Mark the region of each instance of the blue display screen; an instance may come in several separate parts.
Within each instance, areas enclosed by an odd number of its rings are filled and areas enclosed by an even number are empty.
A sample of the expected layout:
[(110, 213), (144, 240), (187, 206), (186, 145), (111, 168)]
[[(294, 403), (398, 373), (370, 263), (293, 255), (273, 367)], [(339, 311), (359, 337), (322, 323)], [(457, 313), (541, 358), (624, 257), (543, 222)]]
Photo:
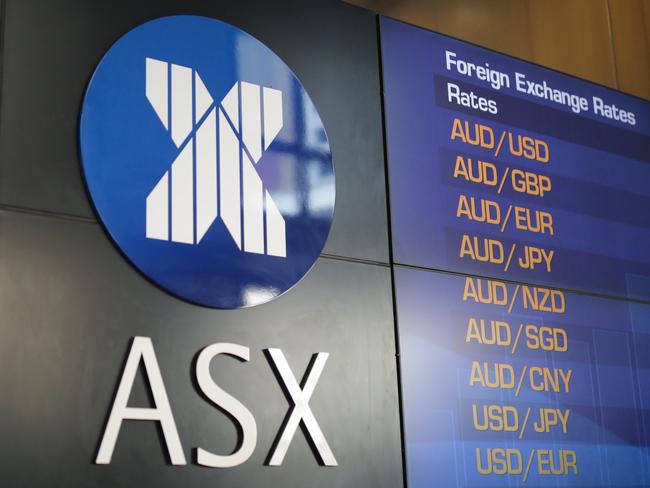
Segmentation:
[(650, 257), (650, 103), (622, 93), (390, 19), (381, 18), (381, 33), (391, 218), (407, 476), (410, 488), (553, 487), (650, 487), (650, 309)]
[(650, 305), (563, 292), (540, 287), (398, 267), (395, 272), (398, 320), (400, 328), (401, 364), (407, 462), (410, 488), (579, 486), (584, 487), (638, 487), (650, 485), (650, 354)]
[(646, 101), (469, 44), (382, 17), (381, 26), (384, 82), (394, 259), (399, 263), (634, 298), (650, 299), (650, 104)]

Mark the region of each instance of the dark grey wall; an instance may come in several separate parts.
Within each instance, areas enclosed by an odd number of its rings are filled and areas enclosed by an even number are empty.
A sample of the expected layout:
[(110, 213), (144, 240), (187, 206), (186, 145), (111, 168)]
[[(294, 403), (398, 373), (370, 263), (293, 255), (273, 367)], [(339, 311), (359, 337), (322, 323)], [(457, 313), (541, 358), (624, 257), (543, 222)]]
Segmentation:
[[(392, 299), (388, 249), (376, 26), (374, 15), (338, 1), (178, 1), (4, 0), (0, 118), (0, 464), (0, 487), (228, 486), (233, 487), (398, 487), (403, 486)], [(123, 33), (152, 18), (182, 13), (211, 16), (243, 28), (269, 46), (294, 70), (315, 102), (330, 137), (336, 170), (337, 200), (334, 224), (323, 256), (303, 281), (275, 302), (237, 312), (213, 310), (185, 303), (154, 287), (124, 260), (97, 222), (83, 184), (77, 150), (78, 113), (86, 83), (100, 57)], [(242, 401), (255, 414), (260, 435), (254, 456), (240, 467), (221, 470), (167, 465), (155, 424), (129, 421), (122, 429), (111, 466), (92, 465), (131, 338), (137, 334), (152, 337), (188, 462), (195, 446), (226, 454), (235, 449), (237, 433), (230, 419), (200, 398), (191, 381), (191, 367), (197, 351), (213, 342), (233, 342), (252, 348), (249, 364), (222, 357), (213, 362), (211, 373), (220, 386)], [(313, 352), (328, 351), (331, 355), (310, 404), (338, 460), (339, 467), (320, 467), (299, 430), (281, 467), (267, 468), (263, 464), (289, 406), (261, 350), (267, 347), (281, 347), (298, 378), (302, 376)], [(133, 404), (147, 405), (147, 390), (141, 381)]]

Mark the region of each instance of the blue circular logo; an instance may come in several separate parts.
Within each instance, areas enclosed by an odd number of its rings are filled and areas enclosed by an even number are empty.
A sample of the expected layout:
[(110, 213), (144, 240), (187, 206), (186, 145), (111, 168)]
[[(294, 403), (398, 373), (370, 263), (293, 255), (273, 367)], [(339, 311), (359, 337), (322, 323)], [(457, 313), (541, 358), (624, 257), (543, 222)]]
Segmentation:
[(287, 291), (309, 271), (322, 250), (332, 222), (335, 198), (334, 172), (328, 139), (318, 112), (298, 79), (280, 58), (255, 38), (232, 26), (213, 19), (194, 16), (174, 16), (154, 20), (132, 30), (113, 45), (95, 69), (83, 102), (80, 126), (80, 149), (86, 184), (99, 217), (119, 248), (144, 275), (172, 294), (195, 303), (218, 308), (240, 308), (264, 303)]

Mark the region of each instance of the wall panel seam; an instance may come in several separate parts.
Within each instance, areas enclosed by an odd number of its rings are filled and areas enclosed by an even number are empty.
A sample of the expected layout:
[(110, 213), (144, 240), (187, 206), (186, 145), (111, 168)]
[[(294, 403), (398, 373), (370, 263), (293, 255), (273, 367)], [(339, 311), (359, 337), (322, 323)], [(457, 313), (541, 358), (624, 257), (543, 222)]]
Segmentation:
[(97, 220), (93, 217), (88, 217), (77, 215), (39, 209), (0, 203), (0, 211), (5, 212), (33, 215), (61, 220), (97, 224)]
[(645, 1), (640, 2), (641, 9), (641, 13), (644, 20), (642, 24), (643, 25), (645, 41), (646, 41), (646, 51), (648, 58), (648, 64), (650, 67), (650, 25), (644, 19), (650, 19), (650, 14), (647, 10), (649, 3)]
[(402, 481), (404, 488), (409, 486), (407, 457), (405, 432), (406, 428), (404, 413), (403, 385), (401, 363), (401, 352), (397, 305), (397, 295), (395, 275), (393, 244), (389, 164), (385, 100), (382, 44), (381, 23), (381, 15), (376, 15), (377, 50), (378, 60), (378, 72), (380, 87), (379, 100), (382, 118), (381, 125), (383, 146), (385, 193), (387, 224), (388, 249), (391, 287), (391, 304), (393, 312), (394, 341), (395, 353), (395, 362), (397, 382), (398, 406), (400, 429), (402, 473)]
[(612, 19), (611, 12), (610, 0), (606, 0), (606, 8), (608, 28), (608, 32), (610, 43), (610, 48), (612, 52), (612, 59), (614, 79), (615, 85), (618, 90), (621, 89), (619, 81), (616, 50)]
[[(0, 214), (4, 212), (8, 213), (34, 216), (56, 220), (78, 223), (100, 225), (100, 223), (94, 218), (79, 216), (36, 209), (0, 204)], [(377, 266), (389, 268), (391, 263), (382, 261), (347, 256), (336, 254), (320, 253), (319, 257), (327, 259)]]

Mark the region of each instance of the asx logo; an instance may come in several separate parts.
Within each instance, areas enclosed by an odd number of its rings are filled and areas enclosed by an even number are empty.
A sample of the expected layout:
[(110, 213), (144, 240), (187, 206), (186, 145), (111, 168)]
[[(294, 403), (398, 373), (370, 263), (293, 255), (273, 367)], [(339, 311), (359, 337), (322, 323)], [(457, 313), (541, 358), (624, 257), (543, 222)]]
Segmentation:
[(150, 21), (125, 34), (106, 52), (91, 78), (82, 105), (80, 125), (80, 152), (87, 188), (100, 221), (122, 254), (150, 281), (179, 298), (205, 306), (230, 309), (253, 306), (273, 300), (297, 284), (315, 264), (327, 239), (334, 214), (335, 182), (331, 151), (323, 122), (307, 91), (289, 67), (263, 43), (237, 28), (214, 19), (195, 16), (171, 16)]
[(179, 151), (169, 170), (164, 173), (146, 199), (146, 238), (198, 245), (219, 215), (238, 249), (246, 252), (286, 257), (286, 242), (285, 221), (254, 167), (276, 137), (283, 125), (282, 94), (280, 90), (245, 82), (236, 82), (219, 104), (215, 103), (198, 72), (190, 68), (146, 57), (146, 96)]

